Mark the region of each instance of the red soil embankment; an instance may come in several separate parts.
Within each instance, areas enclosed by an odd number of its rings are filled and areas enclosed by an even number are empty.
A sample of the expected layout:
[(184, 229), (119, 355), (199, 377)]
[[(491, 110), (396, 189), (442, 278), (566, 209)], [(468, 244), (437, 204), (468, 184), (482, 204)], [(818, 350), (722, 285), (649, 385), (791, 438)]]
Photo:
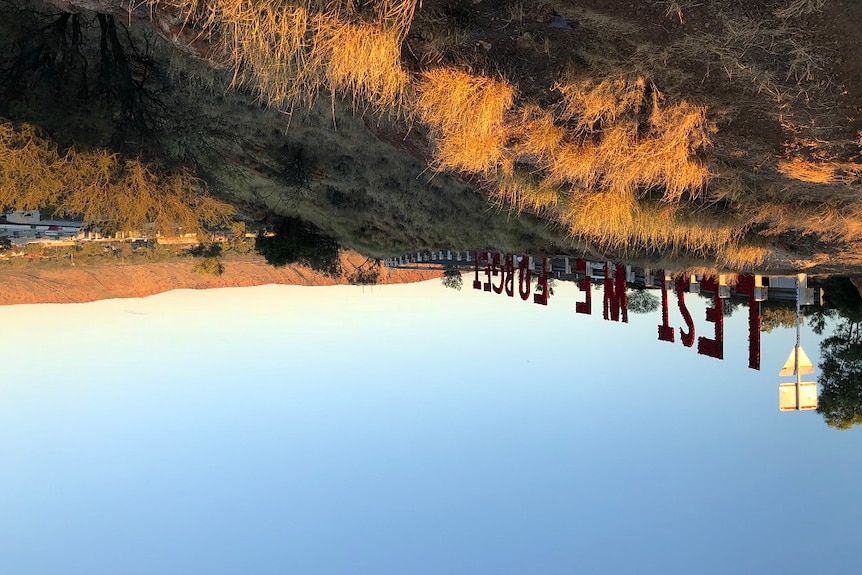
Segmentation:
[[(348, 283), (346, 277), (336, 279), (322, 275), (302, 266), (271, 267), (260, 257), (224, 260), (224, 273), (220, 276), (202, 275), (193, 271), (194, 260), (144, 264), (117, 264), (38, 269), (34, 268), (0, 270), (0, 305), (47, 303), (81, 303), (106, 299), (143, 297), (177, 289), (201, 289), (254, 286), (268, 284), (320, 286)], [(426, 270), (381, 269), (379, 284), (412, 283), (441, 277), (442, 272)], [(348, 254), (342, 257), (342, 262), (349, 271), (362, 264), (366, 259), (355, 254)]]

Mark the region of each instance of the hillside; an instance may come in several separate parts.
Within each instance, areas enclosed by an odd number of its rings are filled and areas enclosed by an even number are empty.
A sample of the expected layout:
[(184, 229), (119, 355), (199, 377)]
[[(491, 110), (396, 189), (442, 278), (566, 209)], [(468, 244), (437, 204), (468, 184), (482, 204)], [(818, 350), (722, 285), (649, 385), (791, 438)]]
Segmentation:
[[(9, 269), (0, 274), (0, 305), (48, 303), (81, 303), (106, 299), (144, 297), (175, 289), (201, 289), (254, 286), (268, 284), (319, 286), (348, 283), (346, 277), (336, 279), (322, 275), (302, 266), (290, 266), (275, 268), (266, 264), (263, 258), (248, 257), (225, 261), (224, 273), (219, 277), (203, 275), (193, 272), (193, 262), (175, 262), (128, 265), (120, 264), (68, 267), (52, 269)], [(440, 277), (443, 273), (430, 271), (382, 269), (378, 284), (412, 283)], [(342, 259), (342, 265), (349, 269), (362, 264), (366, 259), (356, 254), (346, 254)]]
[[(250, 222), (284, 215), (309, 221), (347, 246), (376, 258), (416, 249), (496, 249), (522, 252), (601, 253), (656, 259), (672, 254), (710, 259), (719, 267), (752, 269), (779, 260), (805, 268), (828, 259), (832, 265), (856, 264), (862, 241), (862, 36), (859, 30), (860, 4), (838, 0), (770, 0), (699, 3), (687, 0), (598, 1), (378, 0), (366, 1), (274, 0), (246, 3), (229, 0), (153, 0), (130, 6), (113, 0), (0, 0), (2, 39), (0, 117), (36, 125), (61, 148), (107, 149), (167, 170), (190, 170)], [(32, 168), (8, 180), (26, 182)]]

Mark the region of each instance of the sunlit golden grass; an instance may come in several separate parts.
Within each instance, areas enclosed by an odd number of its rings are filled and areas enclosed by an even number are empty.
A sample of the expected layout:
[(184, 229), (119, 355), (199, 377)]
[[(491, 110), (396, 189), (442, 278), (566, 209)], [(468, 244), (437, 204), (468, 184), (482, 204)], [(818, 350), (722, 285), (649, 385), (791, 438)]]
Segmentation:
[(740, 243), (731, 243), (720, 248), (717, 253), (717, 262), (726, 269), (734, 269), (738, 270), (749, 269), (762, 264), (773, 250), (770, 247), (766, 242), (758, 241), (751, 243), (744, 243), (741, 240)]
[(858, 201), (862, 187), (853, 183), (855, 164), (791, 160), (779, 164), (781, 172), (797, 181), (790, 185), (785, 182), (773, 182), (767, 185), (758, 185), (756, 179), (725, 171), (717, 175), (716, 180), (710, 191), (711, 198), (732, 206), (741, 227), (763, 236), (774, 236), (788, 232), (818, 238), (825, 241), (862, 241), (862, 208)]
[(640, 208), (637, 201), (631, 194), (617, 190), (600, 191), (590, 190), (580, 190), (570, 192), (568, 205), (562, 217), (573, 236), (587, 238), (606, 248), (617, 246), (623, 246), (637, 234), (633, 233), (636, 219), (640, 217)]
[(856, 202), (829, 203), (825, 202), (791, 203), (780, 201), (761, 201), (744, 207), (742, 213), (748, 226), (759, 226), (761, 234), (774, 235), (789, 231), (794, 231), (803, 235), (811, 235), (827, 241), (862, 241), (862, 207)]
[[(658, 90), (643, 78), (612, 77), (563, 81), (556, 86), (562, 98), (559, 105), (548, 108), (516, 102), (517, 88), (506, 81), (447, 67), (431, 68), (414, 78), (403, 68), (400, 56), (401, 44), (417, 4), (411, 0), (379, 0), (362, 6), (348, 1), (267, 0), (251, 3), (240, 0), (175, 0), (221, 42), (235, 67), (237, 81), (252, 83), (269, 104), (289, 106), (309, 99), (322, 90), (348, 95), (387, 111), (405, 109), (428, 128), (436, 144), (434, 163), (436, 168), (470, 173), (487, 179), (495, 199), (510, 202), (517, 210), (558, 211), (563, 189), (585, 190), (566, 208), (568, 217), (579, 224), (598, 218), (606, 235), (611, 227), (631, 228), (640, 194), (659, 189), (667, 202), (677, 202), (685, 195), (696, 197), (709, 175), (694, 153), (708, 143), (709, 127), (704, 109), (682, 102), (666, 104)], [(515, 174), (515, 164), (531, 167), (533, 172), (527, 180)], [(579, 209), (584, 215), (570, 216)]]
[(778, 168), (779, 172), (789, 178), (811, 183), (824, 184), (830, 184), (838, 182), (836, 165), (826, 162), (812, 162), (797, 158), (789, 160), (783, 160), (778, 163)]
[(657, 251), (676, 257), (687, 253), (711, 258), (719, 265), (729, 267), (749, 267), (759, 265), (769, 252), (767, 242), (754, 241), (745, 234), (755, 222), (730, 214), (719, 214), (709, 211), (692, 211), (688, 206), (652, 201), (638, 200), (634, 195), (619, 189), (589, 190), (553, 186), (531, 174), (517, 172), (513, 175), (501, 176), (490, 194), (493, 200), (503, 202), (517, 210), (529, 210), (559, 222), (566, 226), (573, 238), (587, 241), (599, 248), (621, 254), (636, 256), (644, 251)]
[(630, 196), (607, 192), (574, 194), (563, 218), (574, 236), (591, 240), (603, 248), (621, 251), (651, 249), (671, 252), (720, 253), (739, 243), (744, 231), (737, 223), (728, 218), (723, 220), (701, 214), (687, 213), (672, 205), (632, 201)]
[[(588, 239), (604, 247), (640, 249), (647, 247), (714, 251), (737, 237), (727, 226), (711, 226), (699, 233), (695, 224), (682, 224), (675, 216), (675, 205), (685, 195), (696, 198), (709, 176), (706, 166), (695, 157), (695, 151), (708, 144), (710, 129), (705, 109), (680, 102), (665, 106), (661, 94), (653, 88), (649, 106), (644, 103), (645, 80), (639, 79), (629, 82), (619, 81), (558, 86), (566, 96), (560, 107), (548, 110), (533, 104), (514, 107), (515, 89), (507, 83), (452, 69), (439, 69), (426, 72), (416, 100), (420, 119), (432, 128), (437, 144), (435, 161), (441, 169), (455, 169), (481, 175), (488, 181), (492, 199), (506, 202), (516, 210), (528, 210), (564, 222), (575, 236)], [(657, 190), (668, 204), (664, 210), (640, 206), (640, 197)]]
[(560, 118), (565, 121), (574, 121), (576, 129), (589, 132), (613, 122), (623, 115), (640, 109), (644, 102), (646, 84), (644, 78), (637, 78), (633, 81), (622, 78), (604, 79), (597, 83), (591, 79), (560, 83), (555, 87), (562, 95)]
[(17, 127), (8, 122), (0, 122), (0, 205), (18, 209), (55, 208), (56, 213), (81, 215), (86, 222), (106, 225), (119, 230), (138, 230), (149, 228), (157, 232), (174, 233), (180, 229), (194, 233), (202, 230), (205, 225), (227, 224), (235, 208), (203, 193), (201, 189), (202, 182), (187, 173), (164, 174), (134, 159), (124, 160), (103, 150), (80, 152), (72, 150), (60, 155), (55, 144), (39, 135), (33, 127), (26, 125)]
[(535, 164), (540, 167), (546, 167), (550, 165), (561, 151), (565, 144), (566, 130), (556, 120), (552, 111), (546, 110), (535, 104), (527, 104), (521, 108), (520, 115), (509, 129), (514, 155), (522, 161)]
[(234, 67), (235, 82), (252, 86), (268, 104), (290, 109), (299, 102), (309, 103), (322, 91), (354, 97), (354, 104), (372, 105), (386, 112), (402, 110), (411, 79), (401, 63), (401, 44), (412, 20), (418, 0), (374, 0), (361, 4), (346, 0), (260, 0), (252, 3), (242, 0), (168, 0), (166, 3), (179, 9), (202, 30), (203, 34), (220, 43), (226, 57)]
[(397, 34), (390, 30), (367, 24), (333, 24), (327, 29), (322, 27), (323, 47), (328, 58), (326, 69), (327, 82), (331, 90), (345, 94), (357, 94), (381, 109), (398, 112), (408, 99), (410, 76), (400, 63), (401, 41)]
[(556, 216), (555, 209), (564, 199), (564, 191), (557, 187), (549, 184), (533, 175), (516, 171), (511, 174), (500, 174), (497, 180), (490, 187), (489, 195), (493, 201), (507, 205), (518, 212), (525, 211), (552, 217)]
[(709, 175), (707, 167), (701, 162), (693, 158), (695, 151), (706, 147), (710, 142), (710, 134), (716, 129), (707, 121), (707, 111), (705, 107), (691, 105), (683, 101), (664, 107), (658, 104), (659, 94), (654, 91), (654, 104), (650, 119), (650, 136), (640, 143), (641, 166), (644, 172), (643, 180), (653, 187), (662, 187), (665, 200), (677, 201), (687, 192), (694, 196), (707, 182)]
[[(706, 162), (713, 126), (704, 107), (679, 99), (665, 98), (650, 78), (605, 67), (603, 75), (567, 72), (554, 87), (559, 96), (557, 102), (540, 105), (518, 101), (518, 87), (509, 81), (450, 67), (433, 67), (411, 73), (401, 61), (402, 46), (418, 4), (417, 0), (163, 0), (178, 8), (209, 38), (219, 44), (235, 71), (235, 82), (253, 86), (268, 104), (290, 109), (323, 93), (351, 98), (355, 106), (371, 106), (380, 112), (396, 112), (426, 127), (435, 144), (433, 164), (436, 169), (458, 171), (484, 183), (493, 201), (508, 203), (514, 210), (528, 210), (569, 226), (572, 234), (613, 250), (648, 249), (709, 253), (723, 261), (750, 265), (762, 258), (766, 249), (741, 240), (748, 231), (822, 233), (829, 237), (857, 237), (862, 214), (827, 206), (826, 199), (849, 197), (862, 172), (856, 164), (789, 160), (779, 163), (778, 172), (800, 183), (825, 186), (823, 210), (796, 201), (793, 190), (785, 197), (759, 193), (740, 180), (735, 188), (710, 189), (711, 174)], [(795, 90), (803, 93), (821, 62), (798, 37), (791, 19), (823, 8), (824, 0), (788, 0), (768, 22), (734, 14), (721, 18), (720, 32), (686, 34), (667, 51), (680, 57), (702, 59), (714, 69), (723, 69), (729, 81), (744, 81), (754, 92), (771, 94), (775, 102), (784, 103)], [(423, 60), (424, 66), (442, 60), (442, 52), (461, 42), (448, 19), (434, 26), (440, 54)], [(756, 51), (776, 56), (787, 66), (778, 71), (748, 56)], [(670, 2), (681, 19), (681, 7)]]
[[(661, 95), (653, 86), (651, 102), (644, 101), (645, 80), (639, 78), (632, 81), (619, 79), (602, 81), (597, 84), (590, 80), (579, 83), (560, 84), (556, 87), (564, 96), (555, 120), (547, 111), (544, 116), (535, 112), (523, 114), (518, 125), (511, 131), (516, 142), (514, 149), (519, 158), (537, 158), (540, 167), (545, 168), (548, 181), (556, 184), (567, 182), (588, 189), (612, 190), (617, 194), (637, 194), (644, 189), (661, 189), (666, 201), (677, 201), (685, 195), (696, 197), (708, 179), (708, 169), (695, 156), (696, 151), (708, 145), (712, 128), (707, 120), (705, 108), (690, 105), (684, 101), (665, 106)], [(560, 126), (574, 126), (565, 132)]]
[(507, 155), (504, 149), (507, 139), (506, 116), (513, 104), (516, 91), (509, 83), (450, 68), (435, 68), (424, 73), (417, 89), (416, 110), (419, 119), (431, 129), (437, 147), (435, 160), (439, 168), (486, 174), (493, 172), (503, 165)]

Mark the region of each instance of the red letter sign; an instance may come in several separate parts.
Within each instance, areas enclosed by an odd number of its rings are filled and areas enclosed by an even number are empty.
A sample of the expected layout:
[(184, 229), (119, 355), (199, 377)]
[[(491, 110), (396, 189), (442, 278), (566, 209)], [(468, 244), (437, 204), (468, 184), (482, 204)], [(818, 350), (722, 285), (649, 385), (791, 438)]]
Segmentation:
[(587, 262), (581, 258), (576, 261), (576, 272), (584, 273), (584, 278), (576, 283), (579, 290), (585, 293), (585, 302), (576, 302), (575, 309), (576, 313), (589, 315), (591, 312), (591, 283), (589, 275), (587, 272)]
[(681, 341), (685, 347), (692, 347), (695, 339), (695, 328), (693, 320), (690, 313), (687, 308), (685, 302), (685, 291), (688, 285), (688, 274), (681, 274), (676, 281), (676, 291), (679, 310), (686, 324), (688, 332), (684, 332), (681, 327), (680, 330)]
[(706, 308), (706, 320), (715, 323), (714, 340), (700, 336), (698, 339), (697, 351), (700, 354), (719, 359), (723, 359), (723, 300), (717, 296), (719, 287), (715, 277), (709, 277), (704, 279), (701, 283), (702, 289), (713, 292), (713, 307)]
[(615, 273), (612, 277), (611, 273), (610, 264), (606, 262), (605, 269), (603, 311), (603, 316), (605, 320), (620, 321), (620, 311), (622, 311), (622, 321), (628, 324), (625, 268), (623, 265), (618, 263), (614, 265)]
[(675, 342), (675, 332), (673, 328), (669, 323), (669, 313), (668, 296), (664, 270), (659, 270), (659, 275), (661, 279), (662, 324), (658, 326), (658, 338), (660, 341)]

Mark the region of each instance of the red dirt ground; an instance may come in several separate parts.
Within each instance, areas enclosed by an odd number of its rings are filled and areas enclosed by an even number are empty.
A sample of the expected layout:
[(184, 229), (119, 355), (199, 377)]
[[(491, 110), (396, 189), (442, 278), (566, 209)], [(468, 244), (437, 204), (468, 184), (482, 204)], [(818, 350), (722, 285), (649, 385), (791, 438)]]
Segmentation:
[[(345, 284), (347, 279), (336, 279), (322, 275), (302, 266), (290, 266), (275, 268), (265, 263), (262, 258), (250, 258), (224, 261), (224, 273), (217, 277), (198, 274), (193, 271), (191, 262), (174, 262), (131, 265), (127, 264), (69, 267), (53, 269), (11, 269), (0, 272), (0, 305), (48, 303), (81, 303), (106, 299), (143, 297), (177, 289), (203, 289), (233, 287), (244, 287), (271, 284), (315, 286)], [(441, 277), (442, 272), (421, 270), (393, 270), (382, 268), (379, 284), (413, 283)], [(366, 259), (356, 254), (349, 254), (343, 257), (343, 263), (359, 265)]]

